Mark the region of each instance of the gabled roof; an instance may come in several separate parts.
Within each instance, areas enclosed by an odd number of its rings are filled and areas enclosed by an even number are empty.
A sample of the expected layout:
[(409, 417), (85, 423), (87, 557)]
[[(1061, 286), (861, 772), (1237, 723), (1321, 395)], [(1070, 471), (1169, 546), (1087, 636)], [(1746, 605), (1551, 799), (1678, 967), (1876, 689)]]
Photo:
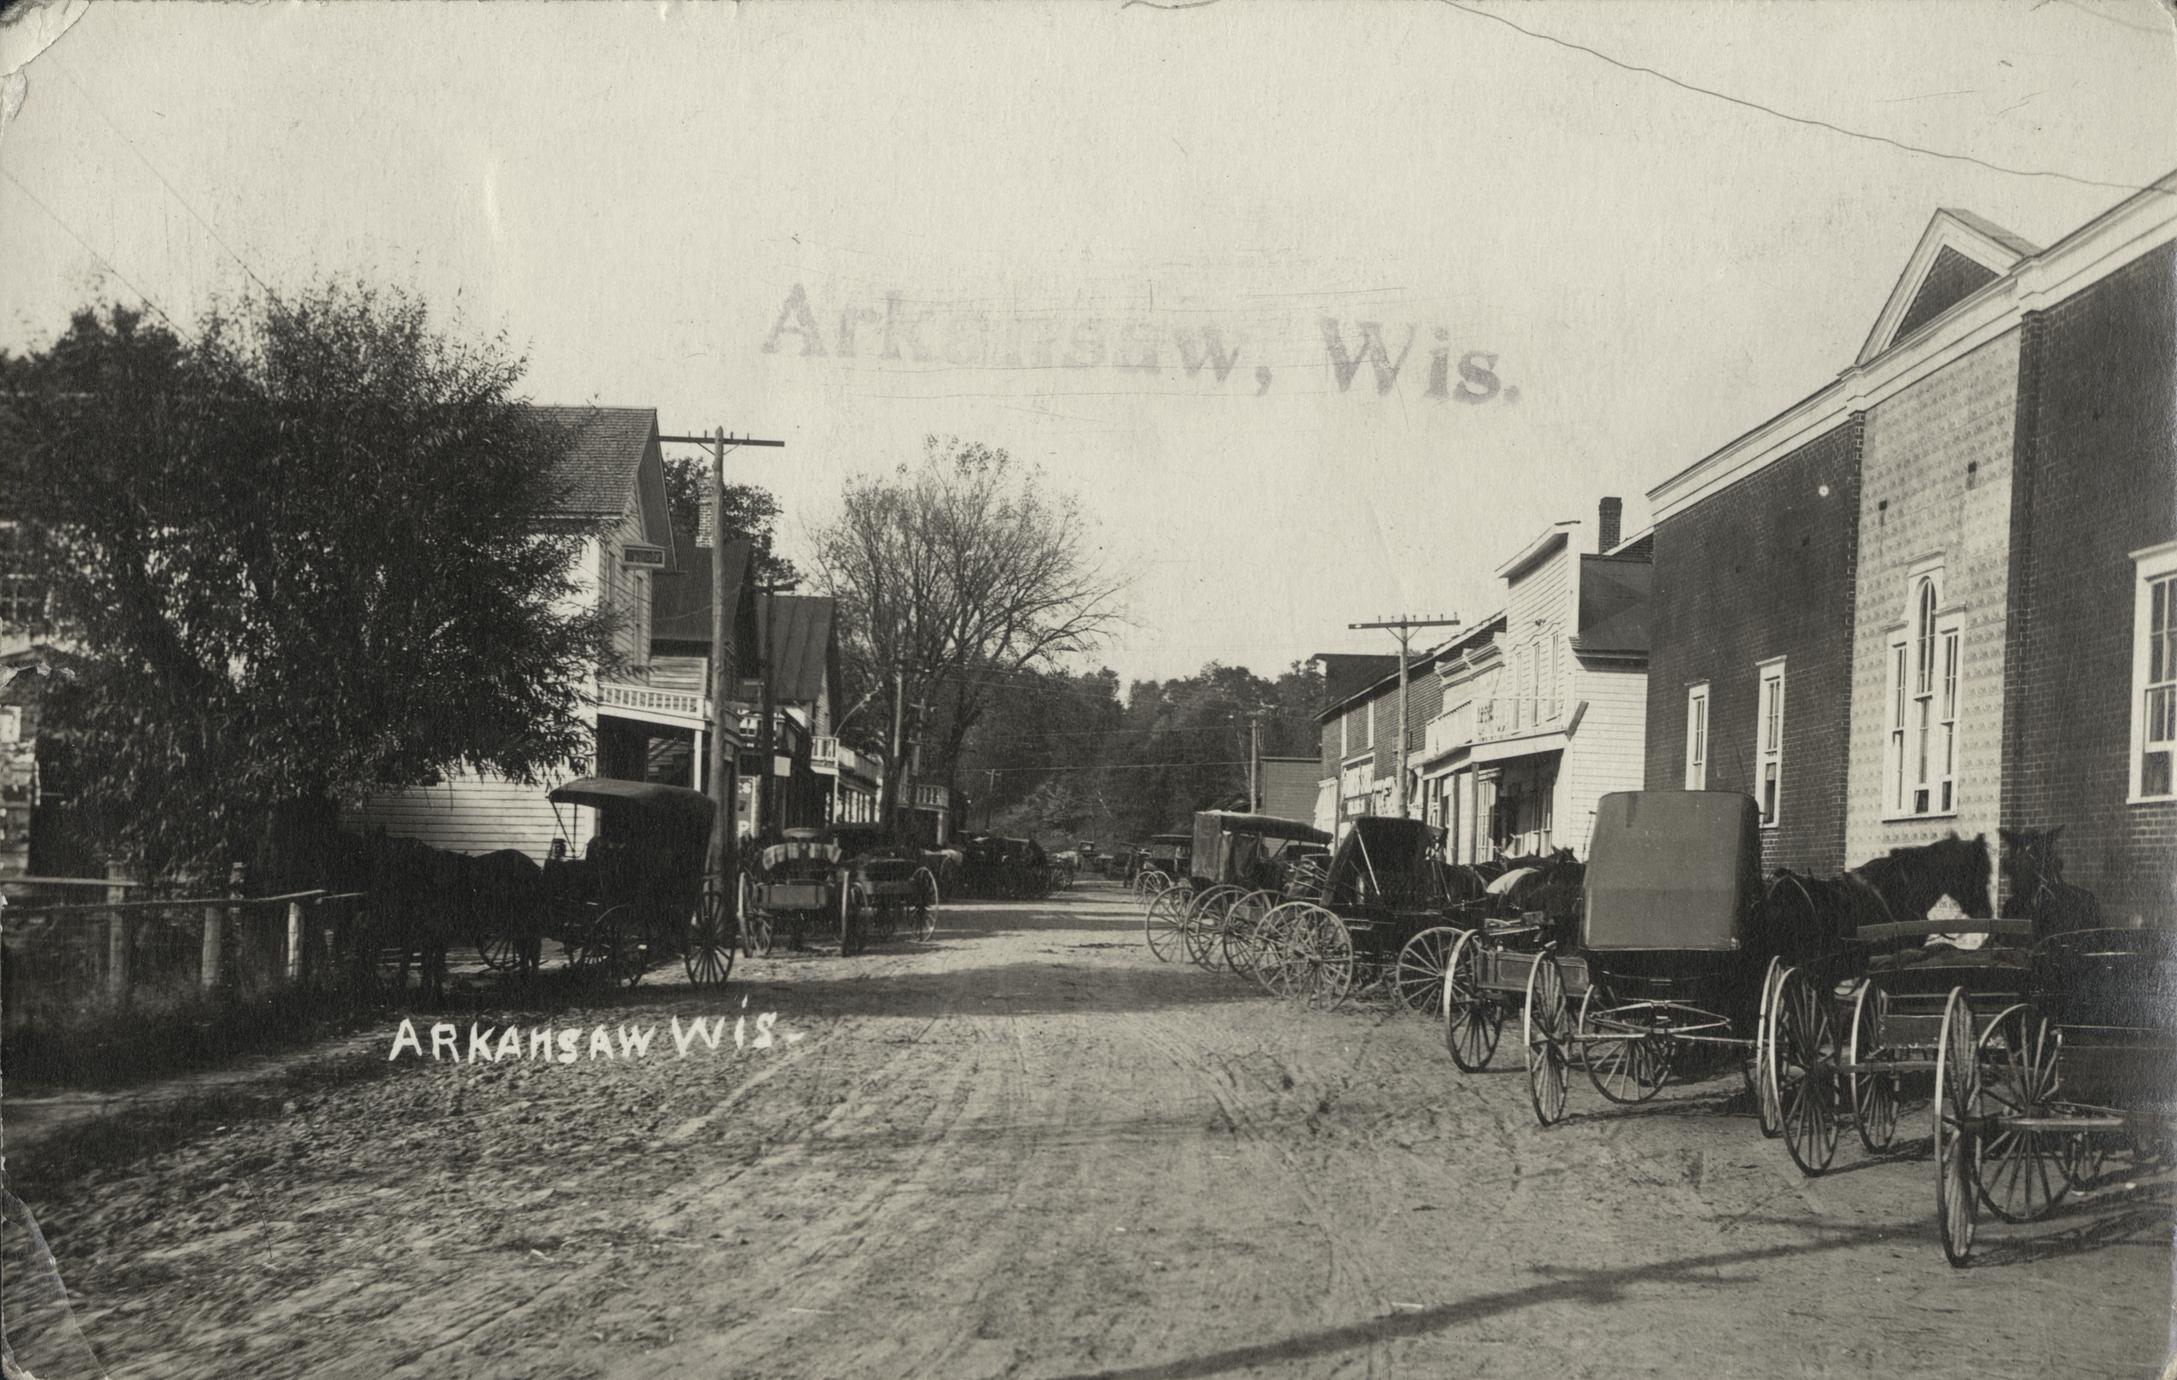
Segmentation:
[(618, 519), (635, 499), (638, 473), (646, 456), (658, 453), (656, 411), (649, 408), (533, 405), (533, 410), (569, 432), (570, 442), (559, 469), (562, 492), (556, 515), (586, 520)]
[(2039, 252), (2037, 247), (2002, 227), (1963, 209), (1941, 208), (1935, 212), (1855, 361), (1862, 366), (1987, 284), (2010, 272), (2020, 261)]
[[(708, 656), (711, 634), (712, 547), (698, 546), (685, 553), (680, 570), (658, 573), (653, 577), (652, 650), (655, 655), (691, 654)], [(733, 541), (725, 547), (729, 596), (734, 608), (736, 655), (744, 671), (753, 670), (756, 629), (754, 591), (750, 580), (752, 549), (748, 541)]]
[(831, 597), (781, 594), (762, 596), (765, 617), (768, 622), (769, 668), (774, 698), (785, 703), (814, 703), (825, 696), (837, 660), (834, 636), (837, 603)]

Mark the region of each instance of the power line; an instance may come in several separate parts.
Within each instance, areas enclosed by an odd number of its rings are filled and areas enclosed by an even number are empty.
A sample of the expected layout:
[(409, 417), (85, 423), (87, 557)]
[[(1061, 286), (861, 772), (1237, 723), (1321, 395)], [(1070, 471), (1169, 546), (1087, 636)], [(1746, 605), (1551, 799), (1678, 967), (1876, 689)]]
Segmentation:
[(64, 219), (8, 170), (0, 167), (0, 174), (95, 259), (157, 313), (176, 332), (193, 343), (194, 337), (183, 327), (147, 292), (136, 285), (109, 259), (95, 248)]
[(277, 295), (252, 267), (182, 195), (127, 134), (119, 128), (53, 53), (47, 52), (47, 59), (99, 118), (130, 150), (161, 184), (168, 193), (211, 237), (219, 246), (268, 297), (277, 302)]
[(1198, 762), (1181, 761), (1146, 763), (1107, 764), (1061, 767), (1015, 767), (977, 768), (973, 770), (1003, 774), (1027, 772), (1045, 773), (1155, 769), (1171, 767), (1213, 767), (1246, 766), (1247, 762), (1242, 760)]
[(2082, 186), (2131, 192), (2163, 189), (2131, 183), (2088, 178), (2057, 170), (2012, 167), (1973, 155), (1930, 148), (1889, 136), (1845, 127), (1819, 118), (1791, 113), (1748, 99), (1686, 81), (1657, 69), (1619, 59), (1585, 44), (1525, 27), (1508, 18), (1456, 0), (1436, 0), (1447, 7), (1500, 24), (1522, 35), (1591, 56), (1623, 71), (1651, 77), (1688, 92), (1713, 98), (1784, 121), (1888, 146), (1909, 153), (1969, 164), (2011, 176), (2055, 179)]

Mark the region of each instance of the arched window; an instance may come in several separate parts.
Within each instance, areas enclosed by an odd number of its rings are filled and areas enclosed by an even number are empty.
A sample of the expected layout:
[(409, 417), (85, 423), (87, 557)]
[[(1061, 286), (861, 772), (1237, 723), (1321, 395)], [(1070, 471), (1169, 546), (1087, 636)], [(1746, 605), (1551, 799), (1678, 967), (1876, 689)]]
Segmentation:
[(1887, 718), (1885, 814), (1897, 818), (1955, 813), (1961, 624), (1958, 612), (1942, 609), (1942, 568), (1932, 565), (1916, 572), (1910, 581), (1905, 621), (1894, 630), (1890, 646)]

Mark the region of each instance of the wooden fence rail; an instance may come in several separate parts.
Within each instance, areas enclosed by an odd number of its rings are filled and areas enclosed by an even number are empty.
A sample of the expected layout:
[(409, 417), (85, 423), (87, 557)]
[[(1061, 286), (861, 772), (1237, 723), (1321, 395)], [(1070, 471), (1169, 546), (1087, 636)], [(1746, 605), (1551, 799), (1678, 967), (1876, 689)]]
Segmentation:
[[(285, 988), (313, 987), (354, 975), (335, 972), (332, 957), (356, 949), (365, 894), (314, 889), (253, 898), (241, 895), (242, 872), (235, 867), (225, 894), (153, 899), (123, 899), (145, 884), (119, 879), (23, 878), (0, 881), (0, 1021), (14, 1027), (42, 1011), (130, 1007), (145, 984), (157, 981), (170, 995), (187, 988), (218, 1001)], [(107, 899), (93, 902), (36, 900), (35, 894), (104, 887)], [(8, 894), (27, 891), (35, 895), (18, 901)], [(194, 948), (194, 963), (182, 956)]]

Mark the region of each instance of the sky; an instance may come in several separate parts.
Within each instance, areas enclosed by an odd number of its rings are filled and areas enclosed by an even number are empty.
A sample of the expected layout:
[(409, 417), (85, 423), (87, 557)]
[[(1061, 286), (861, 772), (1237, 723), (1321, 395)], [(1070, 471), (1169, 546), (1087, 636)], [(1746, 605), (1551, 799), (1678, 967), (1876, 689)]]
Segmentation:
[(1093, 659), (1129, 677), (1186, 675), (1213, 659), (1271, 674), (1320, 650), (1392, 651), (1390, 636), (1345, 627), (1391, 614), (1486, 615), (1500, 564), (1555, 520), (1591, 517), (1601, 496), (1623, 496), (1628, 534), (1647, 523), (1646, 490), (1823, 385), (1851, 362), (1936, 207), (1966, 207), (2044, 246), (2177, 166), (2177, 22), (2152, 0), (1781, 3), (1107, 3), (738, 5), (93, 3), (11, 11), (0, 42), (9, 76), (0, 135), (0, 349), (39, 347), (87, 300), (146, 300), (185, 325), (214, 302), (339, 276), (417, 292), (449, 329), (507, 339), (536, 401), (654, 406), (668, 434), (726, 429), (789, 443), (731, 456), (732, 477), (770, 487), (785, 505), (788, 555), (833, 513), (843, 479), (913, 461), (933, 433), (999, 445), (1077, 496), (1097, 555), (1128, 580), (1127, 623)]

